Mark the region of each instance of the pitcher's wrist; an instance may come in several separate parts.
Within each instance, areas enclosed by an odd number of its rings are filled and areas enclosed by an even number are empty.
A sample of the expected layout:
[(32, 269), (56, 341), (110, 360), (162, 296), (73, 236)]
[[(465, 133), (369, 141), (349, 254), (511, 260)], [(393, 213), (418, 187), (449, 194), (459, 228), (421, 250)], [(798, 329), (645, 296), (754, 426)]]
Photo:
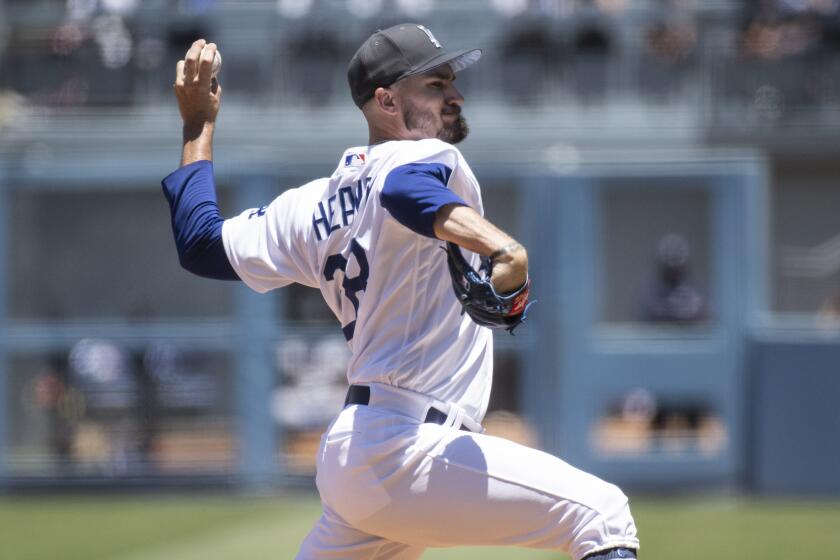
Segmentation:
[(192, 121), (184, 121), (182, 130), (184, 142), (191, 141), (203, 136), (208, 136), (212, 139), (215, 128), (215, 122), (204, 119), (197, 119)]

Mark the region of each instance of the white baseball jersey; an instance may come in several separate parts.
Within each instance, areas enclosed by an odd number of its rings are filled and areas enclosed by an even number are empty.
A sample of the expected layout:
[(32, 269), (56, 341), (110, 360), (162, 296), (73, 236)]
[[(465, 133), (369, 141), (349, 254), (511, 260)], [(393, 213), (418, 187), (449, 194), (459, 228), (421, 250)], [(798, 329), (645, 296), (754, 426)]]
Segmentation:
[(265, 208), (249, 210), (224, 222), (222, 233), (227, 258), (240, 278), (255, 291), (264, 292), (296, 282), (319, 289), (340, 322), (352, 353), (347, 374), (350, 384), (378, 382), (413, 390), (460, 406), (479, 423), (488, 405), (492, 372), (492, 331), (475, 324), (462, 310), (454, 295), (442, 242), (430, 236), (431, 211), (423, 219), (425, 236), (403, 224), (418, 220), (416, 205), (404, 209), (403, 200), (388, 191), (411, 189), (414, 174), (440, 171), (441, 185), (483, 215), (479, 182), (456, 147), (436, 139), (415, 141), (396, 141), (345, 150), (333, 174), (285, 192)]

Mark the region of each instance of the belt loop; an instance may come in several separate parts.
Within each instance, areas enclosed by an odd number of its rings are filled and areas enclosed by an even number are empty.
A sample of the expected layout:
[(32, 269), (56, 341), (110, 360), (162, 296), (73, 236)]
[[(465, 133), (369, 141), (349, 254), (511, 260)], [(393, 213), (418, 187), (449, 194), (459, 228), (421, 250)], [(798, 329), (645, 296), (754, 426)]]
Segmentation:
[(351, 404), (357, 404), (366, 405), (370, 402), (371, 392), (369, 386), (359, 385), (351, 385), (348, 389), (344, 404), (344, 408)]
[(465, 415), (465, 411), (461, 407), (454, 404), (450, 404), (449, 411), (447, 418), (446, 425), (450, 427), (454, 427), (456, 429), (460, 429), (462, 425)]

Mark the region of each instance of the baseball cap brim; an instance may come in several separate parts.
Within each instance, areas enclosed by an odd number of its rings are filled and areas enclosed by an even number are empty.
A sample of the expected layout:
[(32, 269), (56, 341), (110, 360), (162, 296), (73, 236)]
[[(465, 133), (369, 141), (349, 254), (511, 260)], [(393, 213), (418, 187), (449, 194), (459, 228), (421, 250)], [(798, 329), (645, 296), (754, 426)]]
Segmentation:
[(445, 64), (449, 64), (453, 72), (457, 73), (478, 61), (482, 55), (481, 49), (464, 49), (457, 51), (444, 53), (431, 59), (417, 68), (405, 74), (401, 77), (420, 74), (429, 71)]

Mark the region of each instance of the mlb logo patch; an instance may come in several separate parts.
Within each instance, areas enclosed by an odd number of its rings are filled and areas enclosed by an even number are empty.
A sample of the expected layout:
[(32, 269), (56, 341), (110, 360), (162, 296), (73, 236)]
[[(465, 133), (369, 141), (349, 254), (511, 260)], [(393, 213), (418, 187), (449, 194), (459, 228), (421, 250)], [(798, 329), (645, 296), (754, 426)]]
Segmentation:
[(364, 164), (366, 156), (364, 153), (353, 153), (345, 156), (344, 166), (347, 167), (355, 164), (360, 165)]

